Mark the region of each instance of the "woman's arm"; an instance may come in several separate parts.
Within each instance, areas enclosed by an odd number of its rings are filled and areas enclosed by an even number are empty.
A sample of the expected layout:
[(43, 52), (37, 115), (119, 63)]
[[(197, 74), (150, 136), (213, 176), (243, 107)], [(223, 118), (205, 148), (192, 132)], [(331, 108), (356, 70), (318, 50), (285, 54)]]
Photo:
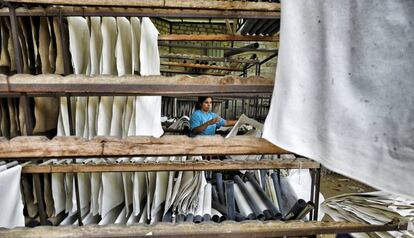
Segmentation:
[(239, 120), (226, 120), (226, 122), (225, 126), (234, 126), (237, 122)]
[(215, 118), (214, 118), (199, 126), (194, 128), (192, 131), (194, 134), (199, 134), (203, 132), (207, 127), (216, 123), (220, 121), (220, 119), (221, 118), (217, 117)]

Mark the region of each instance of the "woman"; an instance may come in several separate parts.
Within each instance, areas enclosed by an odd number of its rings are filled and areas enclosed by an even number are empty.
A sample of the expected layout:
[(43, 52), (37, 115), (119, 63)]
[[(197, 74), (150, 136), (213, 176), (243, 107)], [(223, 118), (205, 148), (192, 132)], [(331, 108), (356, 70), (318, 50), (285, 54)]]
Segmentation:
[(190, 121), (191, 131), (194, 135), (215, 135), (215, 131), (222, 126), (231, 126), (235, 125), (236, 121), (232, 120), (227, 121), (220, 117), (215, 113), (211, 112), (212, 108), (212, 97), (199, 97), (195, 110), (191, 117)]

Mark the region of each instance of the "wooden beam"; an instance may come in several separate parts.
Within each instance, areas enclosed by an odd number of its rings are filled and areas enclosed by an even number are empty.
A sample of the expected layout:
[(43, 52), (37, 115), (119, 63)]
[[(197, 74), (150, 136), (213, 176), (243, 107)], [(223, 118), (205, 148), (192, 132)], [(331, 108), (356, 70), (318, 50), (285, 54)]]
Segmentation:
[[(267, 11), (267, 9), (258, 10), (248, 9), (231, 9), (223, 10), (202, 8), (204, 9), (196, 8), (186, 8), (174, 7), (176, 8), (169, 7), (167, 8), (154, 6), (156, 7), (130, 7), (110, 6), (112, 7), (94, 6), (85, 7), (77, 6), (49, 6), (45, 8), (37, 7), (28, 9), (26, 8), (16, 8), (16, 16), (58, 16), (60, 13), (64, 16), (126, 16), (133, 17), (131, 16), (142, 17), (169, 17), (192, 18), (232, 18), (255, 19), (280, 19), (280, 11)], [(0, 16), (8, 16), (8, 9), (3, 7), (0, 11)], [(253, 4), (263, 5), (263, 2)], [(118, 1), (119, 3), (123, 3), (123, 1)], [(135, 2), (138, 4), (141, 2), (137, 1)], [(276, 3), (272, 3), (273, 6)]]
[(231, 160), (227, 161), (193, 161), (179, 162), (135, 163), (94, 164), (70, 164), (48, 165), (27, 165), (22, 168), (22, 173), (68, 173), (91, 172), (116, 172), (155, 171), (196, 171), (219, 170), (252, 170), (275, 169), (295, 169), (300, 168), (305, 169), (320, 168), (319, 163), (306, 159), (296, 159), (294, 160), (271, 160), (249, 161), (235, 161)]
[(264, 222), (256, 221), (247, 221), (245, 222), (223, 222), (219, 224), (209, 222), (205, 222), (197, 224), (188, 222), (176, 224), (166, 223), (158, 223), (154, 225), (136, 224), (130, 226), (122, 225), (92, 226), (83, 226), (79, 227), (69, 226), (41, 226), (33, 228), (24, 228), (4, 229), (0, 230), (0, 236), (5, 238), (18, 237), (120, 237), (158, 237), (186, 237), (209, 238), (213, 237), (228, 238), (278, 237), (289, 236), (305, 236), (321, 234), (333, 234), (363, 232), (407, 230), (407, 221), (383, 225), (373, 225), (360, 223), (342, 222), (319, 222), (313, 221), (309, 222), (295, 221), (284, 222), (278, 221), (268, 221)]
[(163, 156), (186, 155), (237, 155), (260, 154), (284, 154), (288, 152), (276, 146), (261, 138), (254, 138), (250, 136), (240, 136), (233, 138), (226, 139), (220, 136), (203, 136), (192, 138), (185, 136), (179, 136), (167, 135), (160, 138), (146, 137), (129, 137), (125, 139), (120, 139), (112, 137), (96, 137), (92, 140), (88, 140), (77, 137), (59, 137), (49, 140), (45, 137), (18, 137), (8, 140), (4, 139), (0, 141), (0, 158), (7, 159), (47, 158), (58, 157), (111, 157), (134, 156)]
[(280, 3), (258, 2), (214, 0), (205, 0), (201, 1), (197, 0), (182, 0), (178, 1), (174, 0), (125, 0), (121, 1), (115, 0), (90, 0), (86, 1), (80, 0), (12, 0), (8, 2), (32, 4), (63, 5), (93, 6), (111, 6), (134, 7), (168, 8), (187, 9), (206, 9), (229, 10), (261, 11), (270, 12), (280, 12)]
[(252, 64), (259, 63), (260, 61), (256, 59), (246, 59), (234, 58), (214, 57), (198, 55), (194, 55), (178, 54), (171, 53), (169, 54), (162, 54), (161, 53), (160, 58), (169, 58), (178, 59), (197, 60), (213, 61), (222, 62), (228, 62), (243, 63), (247, 63)]
[(100, 75), (96, 76), (76, 75), (63, 76), (57, 75), (28, 75), (19, 74), (8, 77), (0, 74), (0, 94), (8, 94), (22, 93), (34, 94), (53, 93), (56, 95), (71, 93), (73, 95), (92, 95), (95, 93), (105, 95), (120, 95), (124, 94), (147, 95), (184, 95), (207, 94), (217, 95), (241, 93), (253, 94), (264, 93), (272, 93), (273, 89), (273, 81), (259, 76), (255, 76), (244, 78), (230, 75), (222, 77), (208, 76), (202, 76), (194, 77), (183, 75), (169, 77), (163, 76), (140, 76), (132, 75), (119, 77), (117, 76)]
[[(211, 46), (209, 45), (191, 45), (173, 44), (169, 44), (161, 42), (160, 43), (159, 41), (158, 46), (163, 47), (183, 48), (204, 49), (210, 49), (227, 50), (231, 50), (236, 48), (230, 47)], [(274, 53), (278, 52), (278, 49), (276, 48), (271, 49), (257, 48), (258, 49), (253, 48), (248, 50), (250, 51), (248, 52), (261, 52)]]
[(255, 36), (231, 34), (170, 34), (168, 35), (160, 35), (158, 39), (160, 41), (260, 41), (258, 42), (263, 41), (278, 42), (279, 40), (279, 35), (271, 36)]
[(185, 70), (167, 69), (161, 69), (161, 72), (164, 73), (182, 74), (191, 75), (189, 74), (198, 75), (203, 75), (220, 76), (225, 76), (226, 74), (227, 73), (210, 72), (193, 72)]
[(243, 71), (243, 69), (239, 69), (235, 68), (222, 66), (216, 65), (209, 65), (197, 64), (189, 63), (171, 62), (161, 62), (161, 65), (173, 66), (180, 67), (188, 67), (192, 68), (209, 69), (216, 70), (235, 71)]

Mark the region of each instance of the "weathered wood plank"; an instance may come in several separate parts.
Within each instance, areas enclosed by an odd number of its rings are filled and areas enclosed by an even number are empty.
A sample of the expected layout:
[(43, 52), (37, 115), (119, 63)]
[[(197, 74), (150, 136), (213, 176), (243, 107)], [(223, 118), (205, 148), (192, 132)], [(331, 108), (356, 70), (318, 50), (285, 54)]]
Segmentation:
[(195, 68), (206, 69), (222, 70), (229, 71), (243, 71), (243, 69), (237, 68), (228, 67), (217, 65), (208, 65), (189, 63), (171, 62), (167, 62), (165, 61), (160, 63), (162, 65), (170, 66), (183, 67)]
[(258, 2), (235, 1), (217, 0), (183, 0), (179, 1), (171, 0), (125, 0), (121, 1), (115, 0), (90, 0), (86, 1), (80, 0), (11, 0), (10, 2), (33, 4), (40, 5), (38, 4), (59, 5), (70, 5), (93, 6), (111, 6), (134, 7), (142, 7), (165, 8), (190, 9), (198, 10), (199, 9), (235, 10), (258, 11), (276, 12), (280, 10), (280, 3)]
[[(268, 8), (256, 9), (231, 9), (221, 10), (217, 9), (183, 8), (177, 7), (173, 8), (157, 7), (122, 7), (110, 6), (112, 7), (92, 6), (87, 7), (79, 6), (49, 6), (45, 8), (39, 7), (27, 9), (28, 8), (16, 8), (16, 16), (59, 16), (60, 13), (64, 16), (120, 16), (155, 17), (180, 17), (203, 18), (239, 18), (248, 19), (246, 18), (255, 19), (280, 19), (280, 11), (274, 11)], [(0, 16), (8, 16), (9, 13), (7, 8), (0, 8)], [(264, 3), (253, 3), (254, 4), (262, 5)], [(278, 5), (272, 2), (272, 5), (276, 6)]]
[(193, 77), (186, 75), (179, 75), (170, 77), (162, 76), (139, 76), (133, 75), (118, 77), (119, 76), (100, 75), (96, 76), (76, 75), (63, 76), (57, 75), (32, 75), (19, 74), (8, 77), (4, 75), (0, 76), (0, 93), (71, 93), (75, 95), (77, 93), (117, 93), (149, 95), (178, 95), (201, 94), (267, 93), (273, 92), (273, 81), (259, 76), (255, 76), (244, 78), (230, 75), (221, 77), (202, 75), (204, 76)]
[(0, 141), (0, 158), (11, 158), (15, 159), (34, 158), (69, 157), (109, 157), (132, 156), (159, 156), (163, 155), (167, 156), (182, 155), (237, 155), (260, 154), (282, 154), (288, 152), (276, 146), (261, 138), (253, 138), (249, 136), (242, 136), (226, 139), (220, 136), (208, 136), (191, 138), (186, 136), (167, 135), (160, 138), (146, 137), (129, 137), (125, 139), (120, 139), (112, 137), (96, 137), (91, 140), (87, 140), (77, 137), (56, 137), (50, 141), (44, 137), (18, 137), (14, 138), (9, 141)]
[(163, 41), (263, 41), (278, 42), (279, 40), (279, 35), (271, 36), (242, 35), (232, 34), (171, 34), (167, 35), (160, 35), (158, 39), (158, 40)]
[(293, 169), (300, 168), (305, 169), (318, 168), (320, 167), (319, 163), (306, 159), (301, 158), (294, 160), (271, 160), (249, 161), (196, 161), (174, 162), (142, 163), (132, 163), (96, 164), (63, 164), (55, 165), (27, 165), (22, 168), (22, 173), (56, 173), (91, 172), (122, 172), (145, 171), (179, 171), (224, 170), (247, 170), (270, 169)]
[(300, 236), (322, 234), (326, 234), (381, 231), (403, 230), (407, 229), (407, 222), (402, 222), (384, 225), (372, 225), (359, 223), (343, 222), (305, 222), (295, 221), (287, 222), (273, 221), (261, 222), (257, 221), (235, 222), (230, 222), (226, 221), (219, 224), (215, 223), (201, 223), (197, 224), (191, 223), (168, 224), (164, 223), (149, 226), (140, 224), (128, 226), (122, 225), (111, 225), (105, 226), (89, 225), (80, 227), (72, 226), (63, 226), (53, 227), (47, 226), (32, 228), (18, 228), (7, 230), (0, 230), (0, 237), (14, 237), (149, 237), (190, 237), (205, 238), (218, 237), (222, 238), (233, 237), (242, 238), (265, 237)]

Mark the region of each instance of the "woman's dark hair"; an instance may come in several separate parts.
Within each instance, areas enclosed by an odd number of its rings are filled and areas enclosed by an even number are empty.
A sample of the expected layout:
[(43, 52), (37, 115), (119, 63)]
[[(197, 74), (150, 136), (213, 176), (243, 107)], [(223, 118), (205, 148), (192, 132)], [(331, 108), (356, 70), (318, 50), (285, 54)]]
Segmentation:
[(198, 96), (198, 100), (197, 103), (195, 107), (195, 110), (201, 110), (201, 104), (206, 100), (209, 98), (213, 99), (212, 98), (211, 96), (200, 96), (199, 98)]

